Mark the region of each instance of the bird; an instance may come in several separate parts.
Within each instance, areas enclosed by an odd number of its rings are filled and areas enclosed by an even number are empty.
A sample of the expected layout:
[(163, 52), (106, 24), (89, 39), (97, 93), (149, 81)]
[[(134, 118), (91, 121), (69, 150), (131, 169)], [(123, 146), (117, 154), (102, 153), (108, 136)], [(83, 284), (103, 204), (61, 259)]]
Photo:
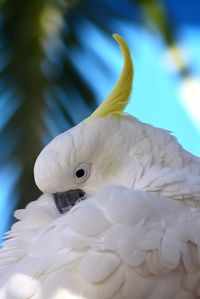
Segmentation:
[(91, 115), (72, 128), (54, 138), (41, 152), (35, 161), (34, 172), (35, 181), (42, 194), (38, 199), (30, 203), (23, 209), (15, 211), (14, 216), (18, 220), (6, 234), (0, 253), (0, 299), (170, 299), (200, 299), (200, 159), (185, 150), (170, 132), (142, 122), (133, 116), (124, 112), (132, 93), (133, 65), (130, 50), (124, 39), (119, 34), (113, 34), (120, 47), (124, 62), (120, 77), (108, 96)]

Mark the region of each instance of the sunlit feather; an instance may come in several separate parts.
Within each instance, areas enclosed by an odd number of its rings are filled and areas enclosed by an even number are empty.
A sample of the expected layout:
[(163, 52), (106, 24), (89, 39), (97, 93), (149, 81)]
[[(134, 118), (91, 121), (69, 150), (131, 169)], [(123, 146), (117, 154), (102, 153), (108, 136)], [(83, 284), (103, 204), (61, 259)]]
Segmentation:
[(105, 117), (109, 115), (114, 115), (118, 117), (120, 117), (122, 114), (129, 100), (132, 88), (133, 72), (133, 66), (130, 51), (126, 43), (122, 37), (117, 34), (113, 34), (113, 38), (119, 43), (122, 54), (124, 58), (124, 65), (120, 76), (118, 80), (113, 89), (109, 95), (104, 101), (94, 112), (91, 116), (83, 122), (87, 122), (93, 119), (101, 117)]

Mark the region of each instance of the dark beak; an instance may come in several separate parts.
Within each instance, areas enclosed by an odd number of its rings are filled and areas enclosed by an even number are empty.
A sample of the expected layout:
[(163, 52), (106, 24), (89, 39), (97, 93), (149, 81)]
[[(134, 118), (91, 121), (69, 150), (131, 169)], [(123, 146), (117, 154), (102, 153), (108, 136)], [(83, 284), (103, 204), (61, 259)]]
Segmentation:
[(86, 198), (86, 196), (85, 192), (80, 189), (76, 189), (78, 190), (71, 190), (64, 192), (57, 193), (53, 194), (56, 206), (60, 213), (62, 214), (68, 211), (77, 203), (82, 200)]

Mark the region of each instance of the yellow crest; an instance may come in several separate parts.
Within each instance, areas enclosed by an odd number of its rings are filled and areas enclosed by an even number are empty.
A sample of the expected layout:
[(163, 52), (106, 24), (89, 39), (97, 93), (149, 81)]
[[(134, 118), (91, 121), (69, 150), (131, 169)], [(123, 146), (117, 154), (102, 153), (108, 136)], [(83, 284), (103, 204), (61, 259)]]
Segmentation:
[(116, 117), (120, 117), (128, 103), (132, 88), (133, 72), (133, 66), (130, 52), (128, 47), (126, 43), (123, 39), (122, 37), (117, 34), (113, 34), (113, 38), (119, 43), (122, 54), (124, 58), (124, 63), (122, 71), (120, 76), (112, 91), (111, 92), (101, 105), (95, 110), (93, 114), (83, 121), (86, 122), (86, 123), (93, 119), (101, 117), (105, 117), (109, 115), (115, 115)]

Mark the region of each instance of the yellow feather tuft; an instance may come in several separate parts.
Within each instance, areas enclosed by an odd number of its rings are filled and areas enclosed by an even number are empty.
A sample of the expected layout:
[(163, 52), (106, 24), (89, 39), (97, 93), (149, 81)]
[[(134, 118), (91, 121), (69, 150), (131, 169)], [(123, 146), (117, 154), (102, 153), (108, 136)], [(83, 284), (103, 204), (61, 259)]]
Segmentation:
[(124, 58), (124, 63), (122, 71), (120, 76), (118, 80), (113, 89), (109, 95), (100, 106), (96, 109), (92, 115), (85, 120), (83, 121), (86, 122), (86, 123), (93, 119), (101, 117), (105, 117), (109, 115), (114, 115), (117, 117), (121, 117), (124, 110), (128, 103), (132, 88), (133, 74), (133, 66), (130, 52), (128, 47), (126, 43), (122, 37), (117, 34), (113, 34), (113, 38), (119, 43), (122, 54)]

